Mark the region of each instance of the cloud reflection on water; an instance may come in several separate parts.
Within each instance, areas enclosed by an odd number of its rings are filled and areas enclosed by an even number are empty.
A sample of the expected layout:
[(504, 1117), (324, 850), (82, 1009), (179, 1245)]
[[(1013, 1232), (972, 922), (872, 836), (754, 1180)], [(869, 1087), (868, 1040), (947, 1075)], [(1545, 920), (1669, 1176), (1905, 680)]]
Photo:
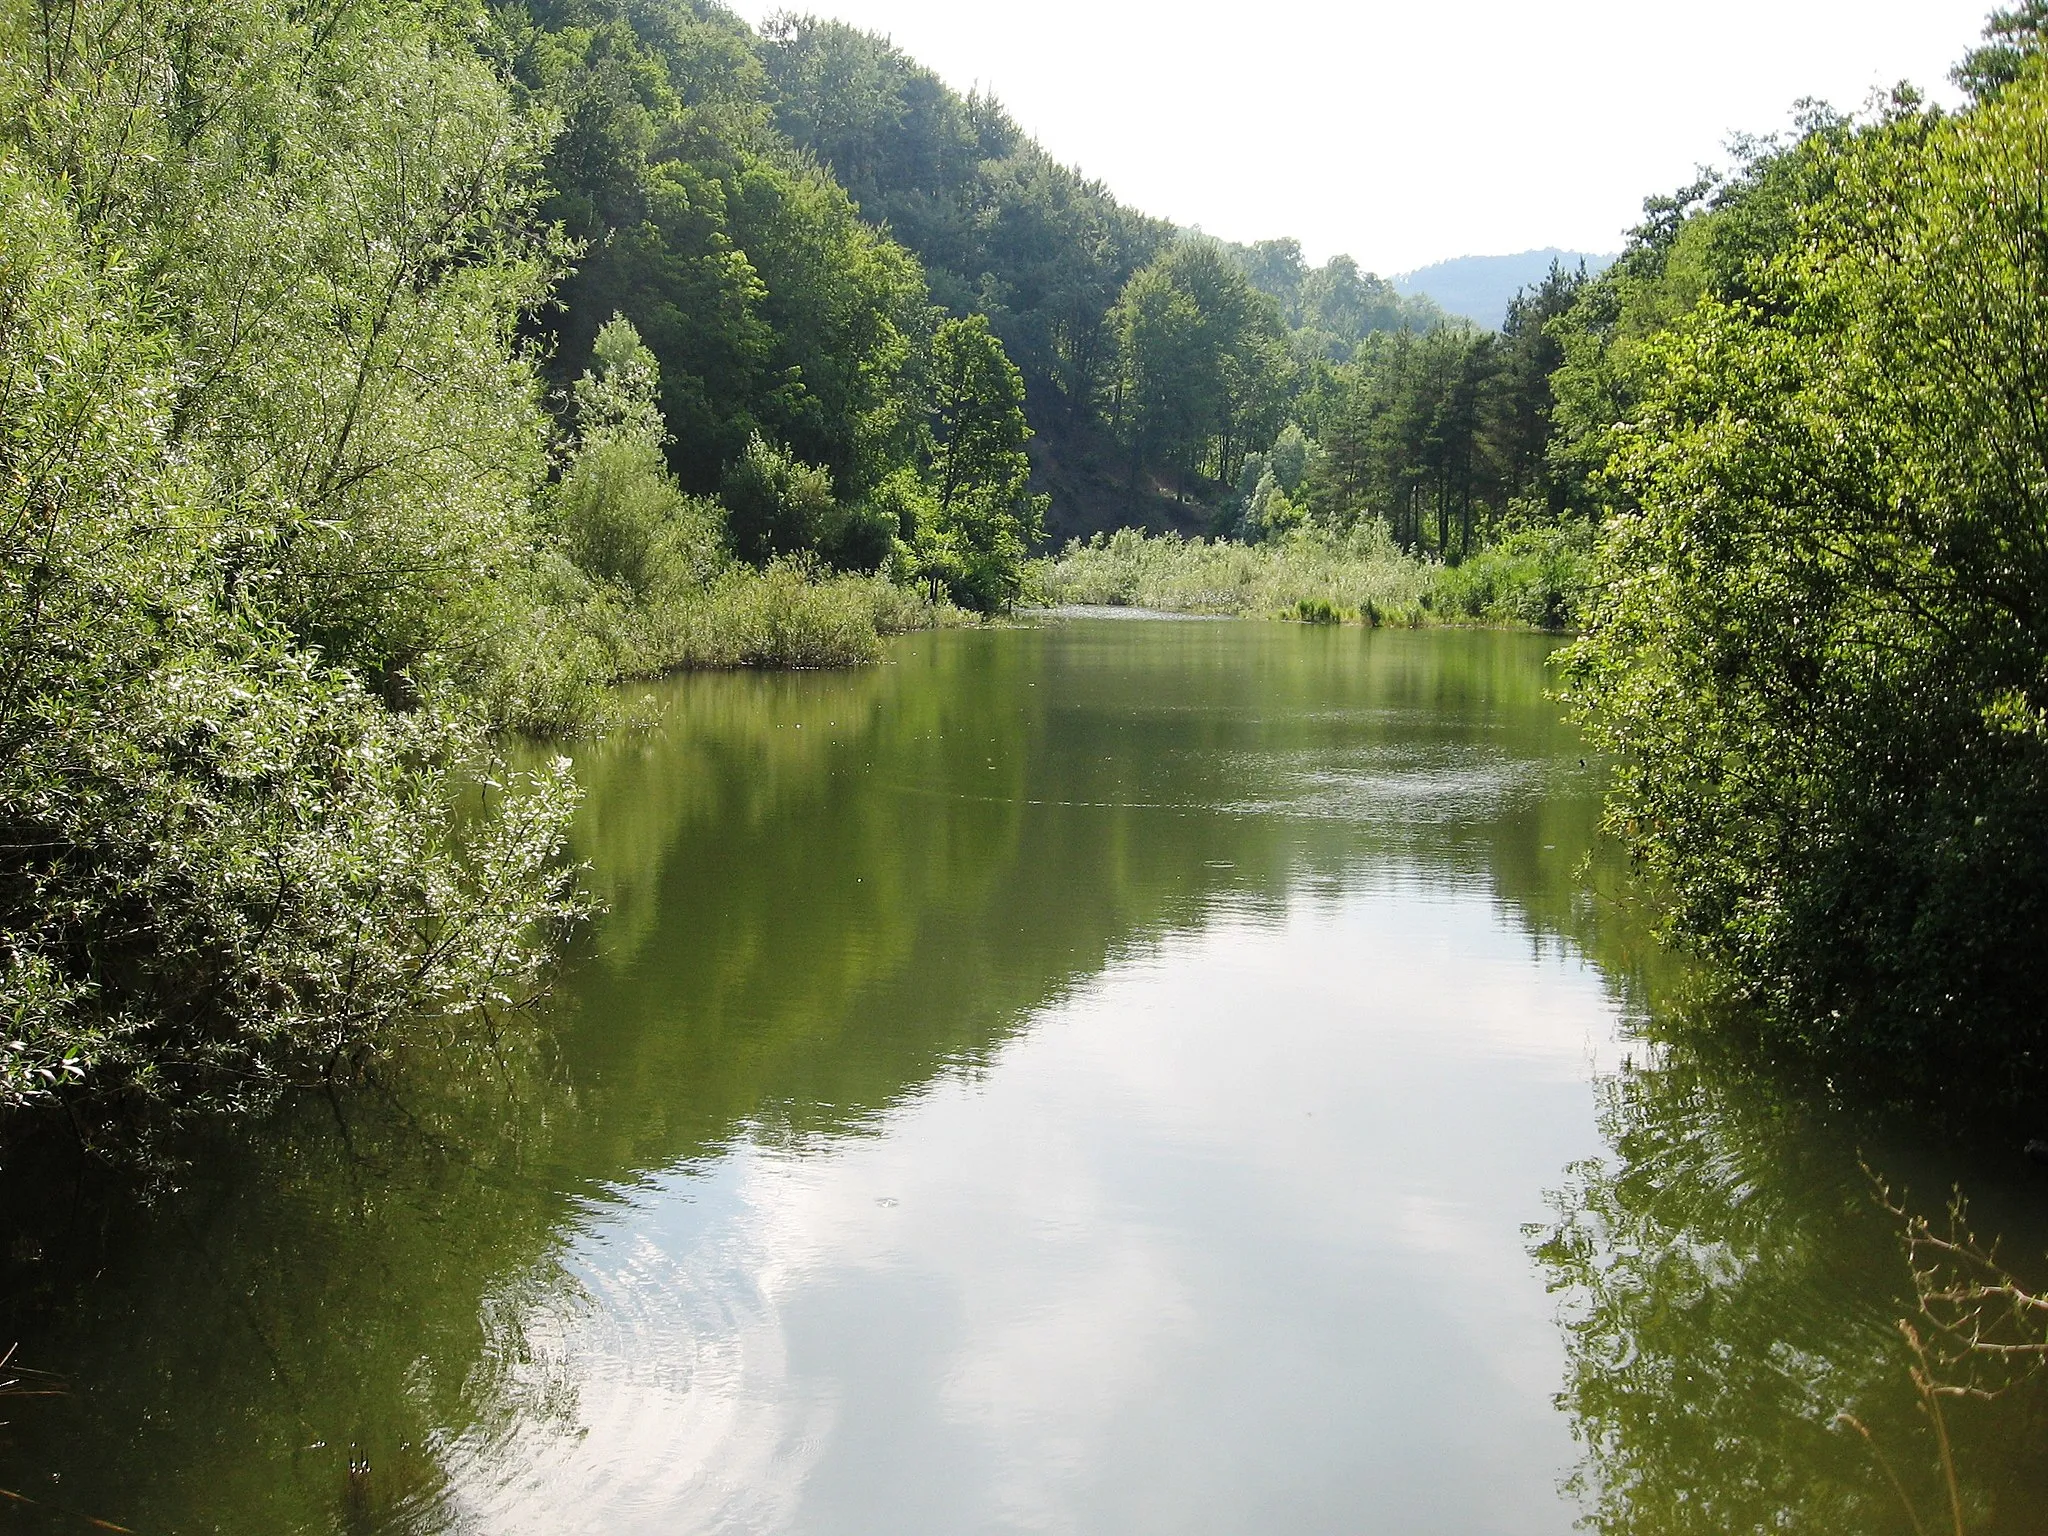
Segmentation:
[(1558, 1169), (1597, 1150), (1586, 1079), (1613, 1041), (1615, 1010), (1596, 973), (1566, 955), (1537, 956), (1486, 894), (1383, 879), (1329, 893), (1298, 892), (1276, 917), (1226, 913), (1123, 958), (1031, 1023), (979, 1071), (946, 1074), (867, 1133), (791, 1148), (746, 1139), (724, 1160), (659, 1175), (589, 1223), (522, 1337), (549, 1339), (546, 1357), (504, 1377), (511, 1394), (573, 1387), (573, 1411), (486, 1416), (514, 1430), (454, 1455), (454, 1500), (491, 1531), (1355, 1531), (1365, 1509), (1384, 1530), (1547, 1534), (1572, 1527), (1555, 1485), (1573, 1458), (1567, 1427), (1548, 1402), (1562, 1369), (1550, 1308), (1521, 1236)]

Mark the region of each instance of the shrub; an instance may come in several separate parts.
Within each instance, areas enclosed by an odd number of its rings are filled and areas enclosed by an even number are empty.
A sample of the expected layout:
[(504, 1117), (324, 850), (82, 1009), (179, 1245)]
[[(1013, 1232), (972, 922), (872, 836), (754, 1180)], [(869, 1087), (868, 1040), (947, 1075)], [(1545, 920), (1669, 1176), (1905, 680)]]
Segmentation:
[[(519, 997), (534, 979), (555, 930), (577, 910), (554, 858), (573, 798), (563, 763), (526, 777), (495, 776), (475, 721), (442, 702), (398, 712), (268, 612), (271, 581), (342, 580), (360, 568), (305, 565), (290, 579), (256, 557), (276, 545), (189, 451), (173, 450), (164, 403), (176, 397), (178, 343), (121, 267), (84, 257), (76, 224), (49, 184), (11, 168), (0, 173), (0, 463), (0, 670), (10, 679), (0, 709), (0, 1110), (69, 1089), (111, 1098), (248, 1106), (289, 1083), (330, 1074), (433, 1026)], [(489, 796), (465, 809), (465, 793), (487, 782)]]
[(1811, 150), (1825, 162), (1778, 260), (1757, 269), (1758, 303), (1709, 303), (1652, 351), (1658, 373), (1608, 473), (1633, 508), (1609, 520), (1587, 632), (1571, 655), (1570, 694), (1597, 739), (1620, 755), (1613, 819), (1673, 894), (1675, 922), (1770, 1006), (1766, 1013), (1788, 1037), (1902, 1074), (2000, 1069), (2038, 1080), (2048, 977), (2048, 611), (2048, 440), (2040, 433), (2040, 338), (2048, 318), (2048, 250), (2040, 241), (2042, 168), (2048, 159), (2048, 86), (2036, 64), (1992, 103), (1944, 120), (1909, 114)]
[(1439, 612), (1498, 623), (1512, 623), (1553, 630), (1574, 628), (1582, 611), (1590, 578), (1597, 530), (1585, 520), (1520, 527), (1455, 566), (1439, 569), (1431, 606)]
[(720, 484), (719, 497), (726, 507), (733, 549), (743, 559), (760, 566), (775, 559), (815, 550), (827, 535), (837, 512), (829, 470), (802, 463), (756, 432), (741, 457), (728, 468)]
[(578, 567), (597, 579), (618, 584), (641, 598), (704, 584), (724, 565), (722, 510), (716, 502), (684, 495), (668, 472), (657, 443), (635, 436), (601, 439), (580, 453), (566, 472), (554, 496), (552, 524), (559, 547)]

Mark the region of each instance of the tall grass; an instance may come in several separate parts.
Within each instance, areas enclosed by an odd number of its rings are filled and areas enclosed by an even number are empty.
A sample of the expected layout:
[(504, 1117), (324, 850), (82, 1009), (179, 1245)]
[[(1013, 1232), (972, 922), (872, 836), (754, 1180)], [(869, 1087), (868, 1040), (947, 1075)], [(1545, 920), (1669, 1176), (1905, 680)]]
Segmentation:
[(1568, 629), (1575, 621), (1593, 535), (1588, 525), (1534, 527), (1516, 531), (1455, 567), (1407, 554), (1394, 544), (1383, 522), (1371, 520), (1340, 536), (1309, 527), (1259, 544), (1146, 535), (1130, 530), (1070, 543), (1058, 556), (1037, 563), (1031, 574), (1033, 591), (1045, 605), (1131, 606), (1187, 613), (1372, 624), (1487, 623)]
[(821, 574), (792, 562), (777, 562), (761, 570), (746, 565), (728, 568), (697, 594), (653, 609), (630, 638), (630, 654), (621, 657), (621, 677), (644, 677), (687, 668), (815, 668), (851, 665), (877, 660), (882, 635), (972, 621), (970, 616), (918, 588), (900, 586), (881, 575)]
[(1176, 612), (1264, 617), (1298, 614), (1304, 602), (1350, 613), (1370, 612), (1397, 622), (1421, 613), (1434, 579), (1433, 567), (1398, 550), (1380, 523), (1372, 522), (1341, 538), (1306, 529), (1261, 544), (1146, 536), (1129, 529), (1085, 542), (1074, 540), (1056, 557), (1038, 564), (1035, 587), (1049, 605), (1075, 604), (1144, 607)]
[(785, 560), (760, 568), (734, 562), (701, 584), (683, 581), (644, 595), (563, 574), (572, 591), (534, 609), (534, 619), (506, 643), (507, 659), (492, 677), (491, 715), (532, 735), (573, 737), (619, 723), (620, 696), (610, 684), (695, 669), (840, 667), (874, 662), (889, 634), (975, 623), (975, 617), (922, 587), (898, 585), (882, 575), (833, 574), (805, 562)]

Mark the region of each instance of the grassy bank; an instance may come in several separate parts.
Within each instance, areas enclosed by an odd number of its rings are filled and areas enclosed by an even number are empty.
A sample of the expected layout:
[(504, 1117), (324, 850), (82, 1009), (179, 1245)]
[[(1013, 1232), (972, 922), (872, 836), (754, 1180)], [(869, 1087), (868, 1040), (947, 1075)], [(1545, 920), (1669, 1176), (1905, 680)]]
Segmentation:
[(1043, 603), (1146, 607), (1172, 612), (1376, 624), (1473, 623), (1518, 624), (1557, 629), (1572, 627), (1578, 612), (1592, 537), (1584, 525), (1519, 529), (1455, 567), (1403, 552), (1376, 519), (1340, 536), (1309, 529), (1257, 544), (1139, 534), (1131, 530), (1070, 543), (1058, 556), (1039, 562), (1033, 572), (1035, 593)]
[(882, 638), (893, 634), (974, 624), (979, 618), (928, 587), (895, 583), (886, 576), (834, 573), (788, 559), (760, 568), (733, 562), (708, 577), (645, 600), (601, 584), (580, 583), (570, 599), (537, 608), (523, 631), (515, 656), (492, 679), (491, 715), (525, 734), (551, 739), (586, 735), (619, 723), (622, 696), (614, 684), (684, 671), (747, 668), (813, 669), (868, 664), (880, 659)]

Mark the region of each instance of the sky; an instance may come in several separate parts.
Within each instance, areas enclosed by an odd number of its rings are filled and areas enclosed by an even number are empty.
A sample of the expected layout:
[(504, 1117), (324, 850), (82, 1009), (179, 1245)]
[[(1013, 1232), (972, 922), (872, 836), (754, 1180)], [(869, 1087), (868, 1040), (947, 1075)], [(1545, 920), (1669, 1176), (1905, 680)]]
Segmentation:
[(1314, 261), (1348, 251), (1367, 269), (1394, 275), (1454, 255), (1511, 253), (1548, 246), (1594, 252), (1615, 251), (1646, 195), (1680, 186), (1698, 164), (1723, 163), (1730, 133), (1770, 134), (1787, 126), (1795, 101), (1812, 96), (1852, 110), (1876, 88), (1909, 79), (1939, 100), (1954, 101), (1946, 71), (1976, 41), (1992, 0), (1718, 0), (1713, 6), (1648, 0), (1461, 0), (1455, 5), (1413, 0), (1032, 0), (1026, 4), (963, 0), (736, 0), (735, 9), (756, 23), (776, 9), (807, 9), (881, 33), (957, 88), (990, 87), (1026, 131), (1138, 208), (1234, 241), (1295, 235)]

